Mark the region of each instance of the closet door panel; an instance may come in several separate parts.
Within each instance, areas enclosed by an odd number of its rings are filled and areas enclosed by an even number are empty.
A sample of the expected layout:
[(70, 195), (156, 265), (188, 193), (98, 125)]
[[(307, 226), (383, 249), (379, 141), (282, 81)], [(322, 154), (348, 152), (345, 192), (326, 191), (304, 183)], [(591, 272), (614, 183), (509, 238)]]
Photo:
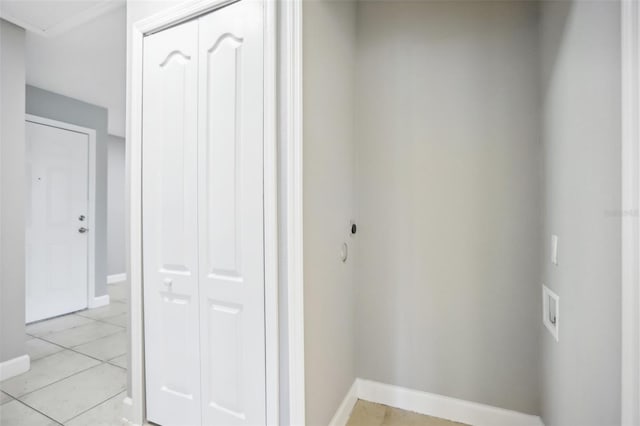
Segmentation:
[(198, 22), (192, 21), (146, 37), (144, 44), (143, 132), (143, 242), (147, 413), (149, 420), (164, 425), (201, 424), (200, 400), (198, 271), (197, 183), (197, 148)]
[(200, 18), (199, 48), (200, 52), (199, 147), (199, 192), (201, 344), (203, 423), (210, 425), (256, 425), (265, 423), (264, 254), (263, 239), (263, 10), (261, 2), (242, 0), (231, 5)]

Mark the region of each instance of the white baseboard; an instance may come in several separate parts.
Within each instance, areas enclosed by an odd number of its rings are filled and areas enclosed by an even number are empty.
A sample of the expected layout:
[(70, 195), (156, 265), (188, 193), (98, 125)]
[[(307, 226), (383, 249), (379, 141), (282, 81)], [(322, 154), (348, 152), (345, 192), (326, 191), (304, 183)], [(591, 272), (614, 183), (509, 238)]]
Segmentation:
[(121, 282), (126, 281), (127, 277), (127, 273), (119, 273), (121, 274), (116, 274), (108, 275), (107, 278), (107, 284), (113, 284)]
[(25, 372), (29, 371), (30, 367), (30, 359), (29, 355), (23, 355), (0, 363), (0, 381), (14, 377)]
[(473, 402), (381, 383), (357, 378), (331, 421), (330, 426), (344, 426), (348, 420), (352, 409), (358, 399), (386, 405), (422, 414), (476, 426), (544, 426), (540, 417)]
[(103, 295), (101, 296), (96, 296), (91, 300), (89, 302), (89, 306), (87, 306), (91, 309), (109, 305), (110, 301), (110, 296), (108, 295)]
[(358, 379), (356, 379), (352, 385), (349, 390), (329, 424), (329, 426), (345, 426), (349, 419), (352, 411), (358, 399)]

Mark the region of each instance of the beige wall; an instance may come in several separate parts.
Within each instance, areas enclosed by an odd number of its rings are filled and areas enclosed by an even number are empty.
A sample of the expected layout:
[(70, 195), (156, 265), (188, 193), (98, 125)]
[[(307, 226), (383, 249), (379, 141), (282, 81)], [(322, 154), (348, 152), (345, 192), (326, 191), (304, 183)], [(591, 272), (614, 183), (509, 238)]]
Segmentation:
[(356, 122), (356, 187), (359, 252), (356, 261), (356, 369), (359, 377), (534, 414), (539, 412), (539, 355), (540, 291), (539, 273), (541, 198), (538, 75), (538, 11), (535, 2), (473, 1), (444, 2), (364, 1), (358, 7)]
[(25, 354), (25, 207), (24, 195), (26, 186), (25, 169), (25, 67), (24, 51), (25, 30), (0, 19), (0, 314), (0, 363)]
[[(620, 4), (615, 1), (571, 1), (561, 2), (549, 1), (542, 4), (541, 36), (542, 48), (542, 74), (545, 195), (544, 232), (543, 282), (560, 296), (559, 343), (555, 341), (545, 329), (542, 333), (542, 415), (546, 426), (585, 425), (620, 425), (621, 359), (621, 224), (618, 212), (621, 204), (621, 132)], [(550, 234), (559, 236), (558, 266), (552, 265), (549, 260)]]
[(353, 136), (355, 43), (355, 2), (307, 1), (303, 5), (304, 111), (303, 133), (304, 141), (304, 279), (305, 313), (306, 423), (310, 426), (326, 426), (355, 378), (354, 294), (353, 257), (343, 264), (340, 258), (340, 248), (343, 242), (353, 243), (349, 231), (349, 223), (354, 211), (354, 140)]

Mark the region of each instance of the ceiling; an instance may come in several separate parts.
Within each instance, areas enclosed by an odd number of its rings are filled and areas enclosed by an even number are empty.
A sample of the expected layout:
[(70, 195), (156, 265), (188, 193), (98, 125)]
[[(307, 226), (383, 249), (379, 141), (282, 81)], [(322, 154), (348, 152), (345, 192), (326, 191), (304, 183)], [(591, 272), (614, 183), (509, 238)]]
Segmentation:
[(111, 135), (124, 136), (125, 132), (126, 66), (126, 6), (121, 3), (118, 7), (93, 19), (89, 22), (74, 27), (56, 36), (43, 37), (29, 30), (26, 35), (25, 51), (26, 57), (26, 78), (27, 84), (99, 106), (108, 108), (108, 130)]
[(125, 4), (125, 0), (1, 0), (0, 5), (0, 17), (41, 36), (50, 37), (64, 33), (88, 22)]

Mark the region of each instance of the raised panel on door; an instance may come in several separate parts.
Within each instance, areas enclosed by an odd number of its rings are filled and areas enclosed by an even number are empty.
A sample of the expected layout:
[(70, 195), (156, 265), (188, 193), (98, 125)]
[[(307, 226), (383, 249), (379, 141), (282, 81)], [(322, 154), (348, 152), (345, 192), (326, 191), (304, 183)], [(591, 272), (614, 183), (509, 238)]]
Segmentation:
[(200, 367), (198, 283), (197, 174), (197, 94), (198, 80), (197, 21), (191, 21), (146, 37), (144, 43), (143, 131), (143, 254), (147, 414), (148, 420), (165, 425), (200, 425)]
[(257, 425), (265, 423), (264, 249), (263, 238), (263, 7), (261, 2), (243, 0), (200, 18), (199, 50), (200, 54), (199, 79), (199, 187), (201, 346), (203, 425)]
[(88, 166), (89, 136), (85, 134), (48, 125), (26, 121), (26, 172), (27, 176), (26, 221), (26, 322), (32, 322), (87, 308), (88, 278), (88, 236), (77, 231), (82, 226), (88, 226), (88, 222), (78, 221), (80, 215), (87, 215), (88, 205)]

